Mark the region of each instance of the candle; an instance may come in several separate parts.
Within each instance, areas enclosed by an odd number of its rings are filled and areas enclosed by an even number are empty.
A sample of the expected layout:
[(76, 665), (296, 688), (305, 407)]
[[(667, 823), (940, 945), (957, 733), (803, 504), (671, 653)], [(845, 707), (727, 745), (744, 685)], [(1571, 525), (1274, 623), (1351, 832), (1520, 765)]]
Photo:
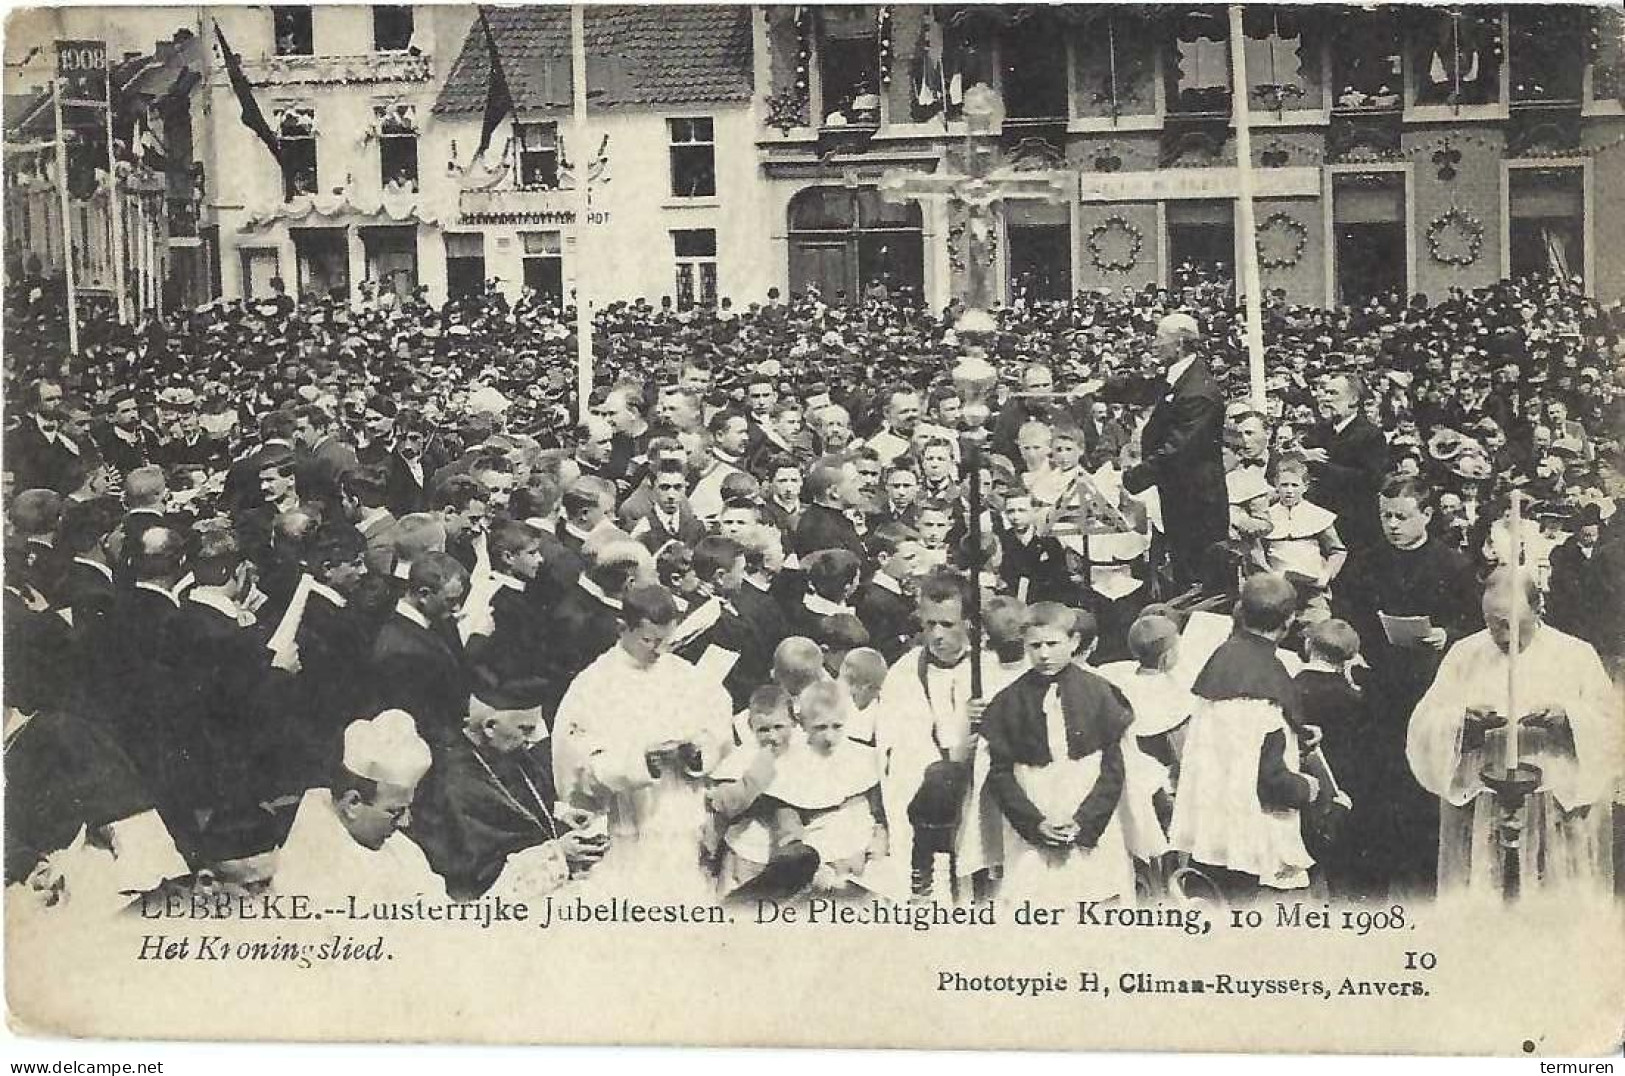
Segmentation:
[(1508, 646), (1507, 679), (1507, 720), (1504, 753), (1504, 760), (1507, 774), (1511, 775), (1518, 766), (1519, 714), (1517, 698), (1517, 667), (1519, 659), (1523, 595), (1523, 587), (1518, 575), (1522, 561), (1522, 549), (1520, 493), (1514, 490), (1511, 495), (1509, 524), (1511, 531), (1509, 559), (1512, 571), (1508, 582), (1512, 591), (1510, 632)]

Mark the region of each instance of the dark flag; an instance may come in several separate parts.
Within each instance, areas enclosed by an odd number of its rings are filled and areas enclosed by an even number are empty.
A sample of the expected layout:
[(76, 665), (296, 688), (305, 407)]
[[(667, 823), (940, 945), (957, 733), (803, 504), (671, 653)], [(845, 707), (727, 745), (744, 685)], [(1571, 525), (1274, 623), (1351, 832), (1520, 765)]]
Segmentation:
[(214, 27), (230, 82), (240, 107), (242, 122), (259, 137), (280, 165), (281, 159), (279, 140), (265, 118), (253, 95), (251, 86), (243, 70), (240, 57), (231, 50), (217, 21)]
[(505, 117), (514, 111), (514, 102), (503, 69), (495, 40), (486, 18), (485, 10), (481, 6), (478, 10), (480, 24), (485, 33), (491, 71), (484, 113), (481, 136), (475, 158), (481, 157), (489, 145), (496, 129)]

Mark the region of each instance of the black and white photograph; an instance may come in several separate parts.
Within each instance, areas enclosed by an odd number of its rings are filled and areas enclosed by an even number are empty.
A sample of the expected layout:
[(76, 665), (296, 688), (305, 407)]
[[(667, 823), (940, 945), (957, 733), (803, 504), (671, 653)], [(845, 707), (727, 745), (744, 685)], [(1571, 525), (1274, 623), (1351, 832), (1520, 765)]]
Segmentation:
[(16, 1034), (81, 1038), (1617, 1056), (1625, 1035), (1625, 12), (1616, 4), (337, 5), (12, 7), (4, 32), (3, 644), (6, 999)]

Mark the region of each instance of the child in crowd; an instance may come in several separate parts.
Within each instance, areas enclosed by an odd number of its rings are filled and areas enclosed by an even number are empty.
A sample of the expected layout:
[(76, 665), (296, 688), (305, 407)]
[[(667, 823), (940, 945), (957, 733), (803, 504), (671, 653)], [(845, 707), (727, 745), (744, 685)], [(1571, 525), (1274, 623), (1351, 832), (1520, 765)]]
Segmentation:
[(1078, 657), (1093, 645), (1096, 627), (1091, 615), (1054, 603), (1039, 603), (1029, 608), (1023, 635), (1031, 667), (990, 701), (980, 728), (991, 758), (986, 793), (999, 807), (1011, 831), (1004, 837), (1004, 893), (1011, 898), (1134, 899), (1133, 869), (1118, 812), (1124, 786), (1123, 737), (1133, 718), (1127, 703), (1111, 684), (1082, 666)]
[(878, 699), (888, 668), (883, 656), (876, 650), (865, 646), (847, 651), (839, 667), (837, 679), (847, 690), (853, 704), (853, 711), (846, 727), (846, 735), (855, 742), (870, 747), (875, 747), (875, 703)]
[(766, 795), (773, 810), (773, 844), (776, 849), (803, 846), (817, 853), (819, 863), (810, 884), (818, 891), (839, 892), (862, 878), (870, 861), (884, 857), (887, 845), (879, 788), (880, 760), (874, 749), (850, 740), (845, 729), (852, 714), (852, 701), (843, 684), (820, 681), (805, 689), (797, 699), (804, 742), (782, 756)]
[(1340, 619), (1325, 619), (1306, 631), (1308, 662), (1295, 676), (1305, 725), (1319, 732), (1319, 748), (1329, 774), (1344, 796), (1342, 809), (1331, 812), (1316, 812), (1305, 817), (1305, 842), (1333, 896), (1360, 891), (1360, 851), (1368, 842), (1360, 827), (1368, 827), (1370, 810), (1380, 795), (1381, 775), (1373, 773), (1366, 744), (1369, 718), (1364, 695), (1351, 678), (1352, 666), (1359, 653), (1359, 639), (1351, 625)]
[(1285, 574), (1298, 591), (1300, 602), (1299, 620), (1306, 625), (1311, 625), (1330, 618), (1329, 586), (1343, 568), (1348, 553), (1336, 529), (1334, 513), (1304, 498), (1308, 483), (1308, 465), (1295, 456), (1280, 459), (1276, 466), (1275, 489), (1278, 500), (1267, 512), (1272, 526), (1264, 541), (1268, 568)]
[(702, 852), (715, 869), (720, 893), (725, 896), (766, 871), (773, 854), (771, 810), (761, 796), (773, 781), (781, 758), (801, 736), (791, 716), (788, 696), (776, 685), (768, 684), (754, 690), (748, 706), (747, 721), (751, 739), (722, 760), (711, 772), (706, 793), (707, 825), (702, 834)]
[(921, 504), (918, 514), (918, 531), (922, 547), (920, 566), (922, 572), (932, 568), (946, 566), (951, 560), (947, 537), (953, 526), (953, 511), (951, 506), (942, 502), (932, 501)]

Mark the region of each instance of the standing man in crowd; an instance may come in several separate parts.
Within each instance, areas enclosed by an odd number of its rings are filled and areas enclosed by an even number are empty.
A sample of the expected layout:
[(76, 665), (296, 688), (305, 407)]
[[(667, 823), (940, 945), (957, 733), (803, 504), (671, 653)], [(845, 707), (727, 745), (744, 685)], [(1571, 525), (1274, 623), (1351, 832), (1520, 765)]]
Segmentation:
[(1195, 318), (1181, 312), (1167, 315), (1158, 324), (1153, 346), (1163, 369), (1167, 387), (1153, 408), (1142, 433), (1140, 462), (1124, 473), (1123, 488), (1135, 494), (1156, 486), (1173, 580), (1178, 587), (1203, 582), (1222, 589), (1222, 581), (1204, 578), (1204, 568), (1213, 546), (1226, 538), (1228, 513), (1223, 461), (1224, 405), (1222, 395), (1202, 358), (1194, 351), (1201, 333)]

